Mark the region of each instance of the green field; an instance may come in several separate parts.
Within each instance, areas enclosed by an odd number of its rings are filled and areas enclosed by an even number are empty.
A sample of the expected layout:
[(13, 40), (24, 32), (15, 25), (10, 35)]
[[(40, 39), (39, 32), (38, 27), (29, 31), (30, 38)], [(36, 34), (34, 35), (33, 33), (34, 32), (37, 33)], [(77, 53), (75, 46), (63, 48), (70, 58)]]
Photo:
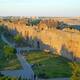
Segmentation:
[(67, 59), (64, 58), (60, 56), (53, 54), (40, 51), (30, 51), (32, 52), (27, 52), (27, 55), (25, 55), (26, 59), (30, 62), (28, 63), (34, 64), (33, 69), (36, 75), (41, 78), (48, 78), (63, 77), (70, 77), (72, 74), (72, 70), (71, 66), (72, 62)]

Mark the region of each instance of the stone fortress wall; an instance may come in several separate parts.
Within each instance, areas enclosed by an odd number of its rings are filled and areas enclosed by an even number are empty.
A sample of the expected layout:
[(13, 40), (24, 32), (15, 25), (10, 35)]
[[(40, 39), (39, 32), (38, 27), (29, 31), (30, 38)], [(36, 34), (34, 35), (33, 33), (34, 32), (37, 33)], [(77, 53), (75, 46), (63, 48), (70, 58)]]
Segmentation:
[(37, 41), (39, 44), (40, 49), (47, 50), (51, 50), (51, 51), (56, 53), (62, 56), (67, 57), (67, 58), (72, 60), (72, 58), (73, 60), (75, 56), (77, 60), (80, 58), (80, 32), (67, 30), (50, 29), (43, 27), (45, 26), (39, 27), (35, 26), (33, 27), (24, 25), (26, 24), (17, 23), (13, 24), (15, 23), (5, 22), (5, 26), (6, 24), (9, 30), (15, 30), (25, 38), (26, 37), (32, 37), (30, 38), (34, 39), (34, 46), (37, 47)]

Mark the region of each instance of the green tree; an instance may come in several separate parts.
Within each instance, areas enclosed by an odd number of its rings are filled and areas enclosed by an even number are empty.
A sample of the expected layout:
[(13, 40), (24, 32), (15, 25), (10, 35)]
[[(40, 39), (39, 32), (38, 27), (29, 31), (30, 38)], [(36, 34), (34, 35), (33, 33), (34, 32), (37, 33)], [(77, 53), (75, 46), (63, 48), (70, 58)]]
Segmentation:
[(4, 28), (1, 24), (0, 26), (0, 32), (1, 34), (4, 30)]
[(40, 23), (40, 19), (35, 19), (33, 20), (29, 23), (33, 26), (34, 25), (38, 25)]
[(6, 58), (8, 59), (12, 57), (15, 51), (15, 49), (7, 45), (5, 46), (4, 46), (3, 50)]
[(15, 42), (19, 43), (18, 42), (20, 43), (22, 40), (22, 36), (18, 34), (14, 36), (14, 37)]

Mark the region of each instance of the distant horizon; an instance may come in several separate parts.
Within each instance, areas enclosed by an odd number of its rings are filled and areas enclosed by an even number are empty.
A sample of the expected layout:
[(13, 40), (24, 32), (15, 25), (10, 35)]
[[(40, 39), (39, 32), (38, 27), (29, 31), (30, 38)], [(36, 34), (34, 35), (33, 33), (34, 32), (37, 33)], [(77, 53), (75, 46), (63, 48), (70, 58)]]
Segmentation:
[(80, 16), (80, 0), (0, 0), (0, 16), (53, 16), (58, 17), (56, 16), (65, 17), (71, 17)]
[(59, 17), (64, 18), (70, 18), (68, 17), (77, 18), (75, 17), (79, 18), (80, 16), (23, 16), (25, 15), (17, 16), (18, 15), (14, 16), (10, 15), (12, 16), (7, 15), (9, 16), (0, 16), (1, 17), (47, 17), (45, 18), (50, 17), (56, 17), (61, 18)]

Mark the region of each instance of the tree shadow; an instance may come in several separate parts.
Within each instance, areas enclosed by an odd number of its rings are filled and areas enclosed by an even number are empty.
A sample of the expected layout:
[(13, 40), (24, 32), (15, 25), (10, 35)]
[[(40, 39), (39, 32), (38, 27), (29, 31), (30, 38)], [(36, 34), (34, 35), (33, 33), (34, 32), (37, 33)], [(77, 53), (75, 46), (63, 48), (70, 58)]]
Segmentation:
[(80, 61), (80, 58), (76, 57), (75, 54), (77, 54), (72, 52), (74, 51), (69, 51), (67, 47), (66, 48), (65, 44), (63, 44), (60, 51), (61, 56), (65, 57), (70, 60), (73, 61)]

